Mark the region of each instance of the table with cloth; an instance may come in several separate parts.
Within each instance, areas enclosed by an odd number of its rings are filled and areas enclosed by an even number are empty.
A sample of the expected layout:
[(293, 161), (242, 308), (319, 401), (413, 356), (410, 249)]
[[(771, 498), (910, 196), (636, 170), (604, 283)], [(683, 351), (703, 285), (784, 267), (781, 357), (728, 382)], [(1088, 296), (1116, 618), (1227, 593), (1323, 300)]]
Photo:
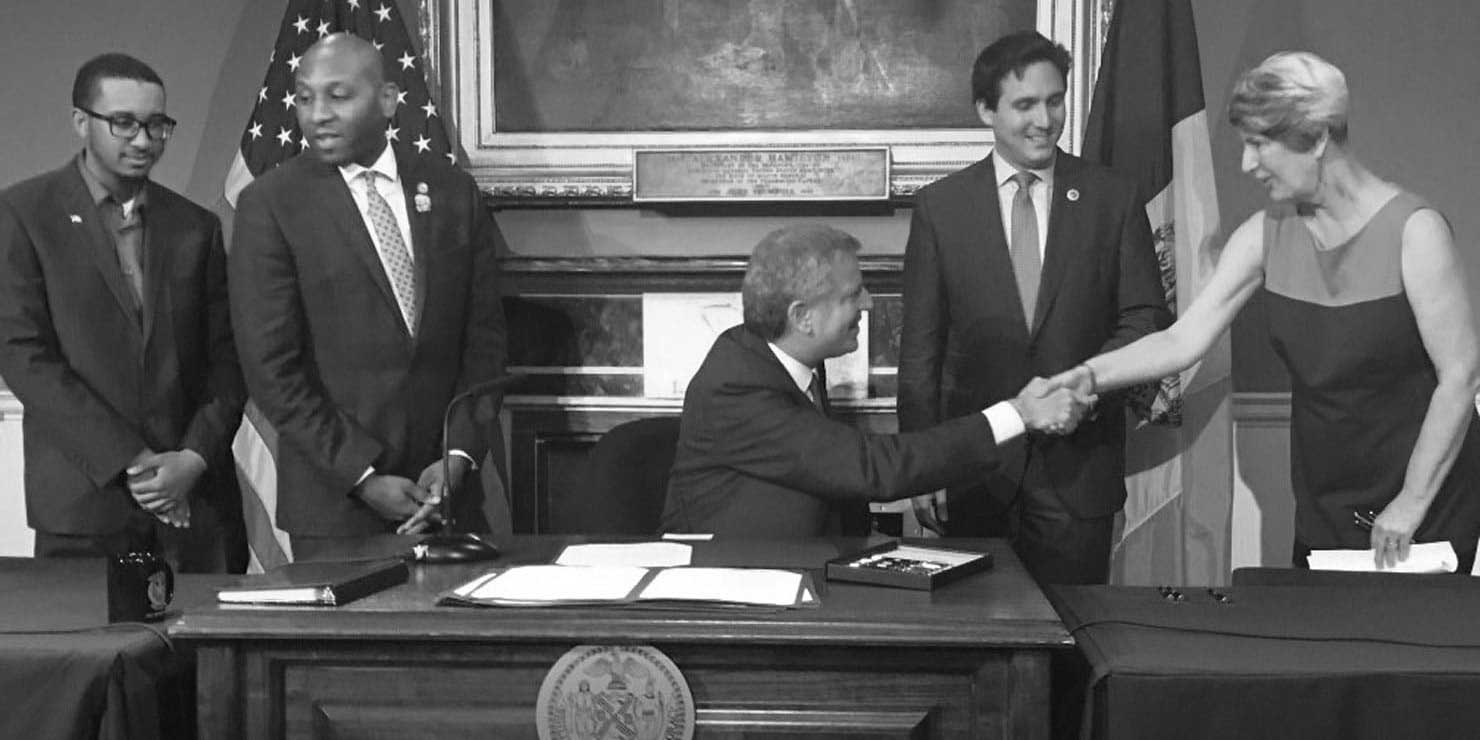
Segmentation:
[(1309, 738), (1480, 737), (1480, 582), (1468, 576), (1340, 573), (1258, 569), (1236, 572), (1233, 585), (1224, 589), (1074, 586), (1049, 588), (1049, 595), (1079, 647), (1080, 664), (1055, 674), (1056, 731), (1062, 736), (1105, 738), (1187, 737), (1210, 738)]
[(178, 651), (165, 636), (169, 620), (186, 606), (212, 602), (222, 576), (177, 576), (176, 598), (170, 613), (163, 622), (107, 624), (106, 565), (103, 559), (56, 559), (0, 558), (0, 692), (5, 708), (0, 714), (0, 738), (173, 738), (194, 736), (194, 665), (189, 656)]

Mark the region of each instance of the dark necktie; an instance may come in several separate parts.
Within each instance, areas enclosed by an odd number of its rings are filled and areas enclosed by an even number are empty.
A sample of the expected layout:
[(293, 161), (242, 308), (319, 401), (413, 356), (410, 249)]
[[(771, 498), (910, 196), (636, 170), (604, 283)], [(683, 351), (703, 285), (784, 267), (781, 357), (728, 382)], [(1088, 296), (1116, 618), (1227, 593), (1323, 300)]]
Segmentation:
[(1018, 185), (1013, 199), (1010, 250), (1016, 280), (1027, 326), (1031, 331), (1042, 270), (1042, 260), (1039, 249), (1036, 210), (1030, 195), (1031, 185), (1039, 179), (1033, 172), (1018, 171), (1011, 179)]
[(378, 237), (378, 249), (387, 271), (397, 303), (409, 332), (414, 335), (417, 324), (415, 297), (415, 275), (413, 262), (391, 208), (375, 187), (375, 179), (379, 174), (372, 170), (367, 170), (358, 176), (364, 184), (370, 218)]
[(806, 390), (806, 395), (818, 411), (825, 414), (824, 406), (822, 402), (821, 391), (819, 384), (818, 374), (814, 371), (811, 376), (810, 382)]
[(142, 244), (143, 226), (141, 213), (136, 201), (131, 199), (126, 206), (120, 204), (115, 214), (117, 220), (115, 226), (115, 246), (121, 270), (130, 289), (134, 304), (136, 320), (141, 320), (144, 303), (144, 286)]

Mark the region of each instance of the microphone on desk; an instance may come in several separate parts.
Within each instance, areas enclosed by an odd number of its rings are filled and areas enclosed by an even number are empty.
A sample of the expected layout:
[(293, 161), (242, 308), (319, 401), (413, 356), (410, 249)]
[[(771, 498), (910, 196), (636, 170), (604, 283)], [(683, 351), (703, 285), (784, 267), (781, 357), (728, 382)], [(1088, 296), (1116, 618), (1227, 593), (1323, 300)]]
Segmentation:
[(428, 536), (412, 548), (414, 558), (421, 562), (438, 563), (468, 562), (496, 558), (499, 554), (498, 547), (476, 533), (458, 533), (452, 506), (454, 487), (450, 474), (449, 452), (450, 446), (450, 420), (458, 405), (470, 399), (477, 399), (496, 391), (500, 392), (525, 376), (517, 374), (508, 374), (475, 384), (455, 395), (445, 407), (442, 429), (441, 461), (445, 489), (438, 505), (442, 520), (442, 531)]

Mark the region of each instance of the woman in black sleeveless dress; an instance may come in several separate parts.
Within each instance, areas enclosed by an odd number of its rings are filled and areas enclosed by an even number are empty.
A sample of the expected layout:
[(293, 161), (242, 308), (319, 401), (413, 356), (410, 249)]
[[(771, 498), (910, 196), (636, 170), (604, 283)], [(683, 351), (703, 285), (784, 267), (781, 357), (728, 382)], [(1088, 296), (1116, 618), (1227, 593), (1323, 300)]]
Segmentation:
[(1243, 138), (1242, 169), (1267, 187), (1273, 204), (1252, 216), (1233, 233), (1206, 288), (1172, 327), (1073, 369), (1053, 381), (1098, 393), (1174, 373), (1196, 362), (1255, 292), (1263, 290), (1272, 340), (1292, 377), (1291, 460), (1296, 509), (1295, 564), (1303, 566), (1310, 548), (1373, 548), (1379, 568), (1407, 558), (1410, 543), (1450, 540), (1468, 572), (1480, 533), (1480, 425), (1474, 400), (1480, 389), (1480, 347), (1462, 268), (1447, 220), (1424, 201), (1371, 173), (1352, 155), (1347, 146), (1348, 92), (1342, 72), (1314, 54), (1283, 51), (1242, 76), (1235, 88), (1228, 116)]

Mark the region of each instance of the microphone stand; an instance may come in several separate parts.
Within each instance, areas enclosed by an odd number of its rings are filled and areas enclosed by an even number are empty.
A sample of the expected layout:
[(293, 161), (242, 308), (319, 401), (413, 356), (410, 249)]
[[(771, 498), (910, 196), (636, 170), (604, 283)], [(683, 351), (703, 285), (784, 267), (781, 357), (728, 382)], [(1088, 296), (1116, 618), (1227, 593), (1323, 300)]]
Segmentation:
[(444, 411), (442, 430), (442, 467), (445, 488), (439, 506), (443, 524), (441, 531), (424, 537), (413, 549), (415, 560), (428, 563), (450, 563), (479, 561), (497, 558), (500, 552), (496, 545), (476, 533), (457, 533), (452, 503), (454, 485), (450, 473), (449, 451), (450, 445), (450, 420), (459, 403), (482, 396), (493, 390), (501, 390), (523, 376), (517, 375), (505, 375), (472, 386), (452, 398)]

